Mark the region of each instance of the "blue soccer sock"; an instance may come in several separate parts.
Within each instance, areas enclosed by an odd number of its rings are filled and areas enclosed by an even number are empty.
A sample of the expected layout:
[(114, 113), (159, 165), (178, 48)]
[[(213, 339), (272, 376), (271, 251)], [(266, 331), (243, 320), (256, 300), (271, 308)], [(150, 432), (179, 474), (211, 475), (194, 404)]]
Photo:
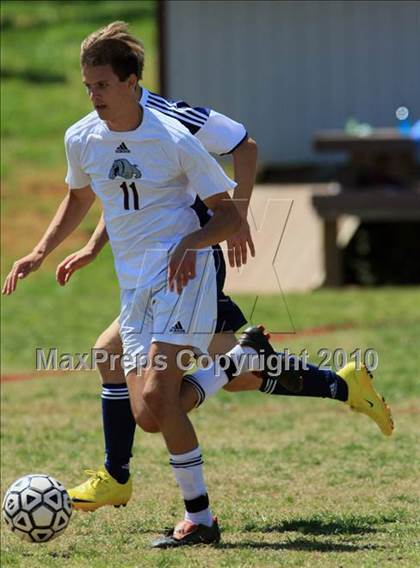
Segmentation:
[(267, 394), (293, 396), (315, 397), (330, 398), (342, 401), (347, 401), (348, 397), (348, 390), (347, 383), (338, 375), (333, 371), (325, 369), (321, 369), (314, 365), (310, 364), (303, 365), (301, 360), (297, 360), (300, 374), (303, 380), (302, 390), (298, 393), (292, 393), (275, 380), (271, 379), (263, 379), (263, 382), (259, 390)]
[(105, 467), (109, 474), (120, 483), (126, 483), (129, 478), (129, 464), (132, 453), (136, 424), (131, 409), (129, 395), (127, 386), (123, 384), (118, 384), (108, 383), (103, 385), (101, 397), (102, 401), (102, 412), (105, 447)]

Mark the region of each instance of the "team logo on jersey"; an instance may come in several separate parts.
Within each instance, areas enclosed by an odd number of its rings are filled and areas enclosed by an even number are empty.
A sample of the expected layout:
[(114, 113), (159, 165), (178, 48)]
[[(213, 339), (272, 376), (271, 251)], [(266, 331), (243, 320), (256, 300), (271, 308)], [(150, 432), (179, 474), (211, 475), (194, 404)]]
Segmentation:
[(126, 159), (116, 159), (113, 163), (109, 172), (109, 178), (114, 179), (117, 177), (121, 177), (125, 179), (141, 178), (142, 175), (136, 164), (132, 164)]

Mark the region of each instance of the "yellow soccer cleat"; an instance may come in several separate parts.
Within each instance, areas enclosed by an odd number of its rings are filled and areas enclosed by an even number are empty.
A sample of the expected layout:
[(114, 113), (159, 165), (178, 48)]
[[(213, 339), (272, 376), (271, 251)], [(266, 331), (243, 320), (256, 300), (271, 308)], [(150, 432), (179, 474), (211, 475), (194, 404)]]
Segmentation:
[(394, 429), (394, 424), (391, 413), (390, 407), (386, 404), (385, 399), (378, 394), (374, 388), (372, 380), (373, 376), (363, 364), (359, 370), (354, 362), (350, 362), (342, 369), (336, 373), (347, 383), (348, 389), (348, 400), (345, 402), (354, 410), (365, 414), (375, 421), (382, 433), (386, 436), (390, 436)]
[(75, 487), (67, 490), (74, 508), (85, 511), (94, 511), (99, 508), (107, 505), (117, 507), (126, 505), (131, 497), (132, 493), (132, 481), (131, 476), (125, 484), (119, 484), (104, 468), (97, 471), (91, 470), (84, 470), (89, 477), (87, 481)]

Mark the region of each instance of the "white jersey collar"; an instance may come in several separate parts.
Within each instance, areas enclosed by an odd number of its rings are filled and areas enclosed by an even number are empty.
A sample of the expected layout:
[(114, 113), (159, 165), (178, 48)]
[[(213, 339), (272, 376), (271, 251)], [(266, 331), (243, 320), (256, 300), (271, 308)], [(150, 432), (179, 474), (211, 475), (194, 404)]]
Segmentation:
[(150, 91), (143, 87), (141, 87), (142, 91), (142, 92), (141, 96), (139, 100), (139, 104), (144, 107), (146, 104), (149, 97)]

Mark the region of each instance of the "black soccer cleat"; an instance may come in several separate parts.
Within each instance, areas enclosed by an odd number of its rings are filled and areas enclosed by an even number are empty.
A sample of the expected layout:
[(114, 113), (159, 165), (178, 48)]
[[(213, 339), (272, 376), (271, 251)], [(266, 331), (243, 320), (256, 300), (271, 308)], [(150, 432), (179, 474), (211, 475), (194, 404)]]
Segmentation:
[[(291, 368), (283, 369), (284, 358), (274, 350), (269, 341), (270, 335), (264, 332), (264, 327), (260, 325), (246, 328), (239, 338), (238, 343), (242, 346), (248, 346), (255, 350), (262, 359), (265, 367), (260, 372), (263, 379), (271, 379), (279, 382), (285, 388), (293, 393), (297, 393), (301, 392), (303, 385), (303, 380), (299, 369)], [(274, 360), (277, 364), (273, 365)]]
[(168, 531), (163, 535), (151, 543), (152, 548), (159, 548), (163, 549), (168, 548), (173, 548), (181, 546), (206, 545), (215, 544), (220, 543), (220, 531), (217, 519), (214, 517), (212, 526), (209, 527), (201, 524), (195, 524), (190, 521), (186, 520), (181, 521), (175, 528)]

